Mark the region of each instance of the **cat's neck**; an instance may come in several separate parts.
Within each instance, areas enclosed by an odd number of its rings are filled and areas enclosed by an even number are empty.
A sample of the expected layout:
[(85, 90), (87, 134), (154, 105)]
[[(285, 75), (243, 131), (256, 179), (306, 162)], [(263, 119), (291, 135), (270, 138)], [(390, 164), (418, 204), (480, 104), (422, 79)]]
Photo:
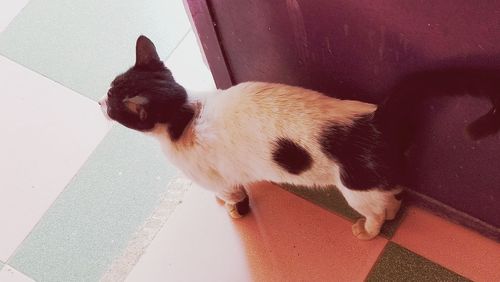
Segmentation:
[(150, 134), (163, 142), (168, 139), (172, 145), (181, 145), (186, 143), (189, 143), (194, 140), (193, 126), (196, 119), (201, 115), (205, 101), (218, 92), (219, 91), (215, 90), (214, 91), (196, 92), (192, 91), (188, 91), (188, 98), (185, 104), (175, 113), (174, 117), (165, 124), (157, 124)]
[(216, 95), (216, 91), (187, 91), (188, 95), (188, 98), (185, 105), (181, 108), (175, 116), (173, 120), (167, 125), (167, 131), (171, 141), (175, 142), (179, 141), (184, 138), (190, 139), (190, 136), (183, 136), (193, 134), (190, 129), (193, 124), (195, 119), (199, 117), (202, 111), (203, 106), (206, 102), (212, 95)]
[(196, 117), (199, 113), (201, 109), (201, 103), (196, 101), (192, 102), (188, 102), (180, 108), (171, 121), (167, 125), (167, 132), (171, 141), (175, 142), (179, 141), (187, 130), (191, 125)]

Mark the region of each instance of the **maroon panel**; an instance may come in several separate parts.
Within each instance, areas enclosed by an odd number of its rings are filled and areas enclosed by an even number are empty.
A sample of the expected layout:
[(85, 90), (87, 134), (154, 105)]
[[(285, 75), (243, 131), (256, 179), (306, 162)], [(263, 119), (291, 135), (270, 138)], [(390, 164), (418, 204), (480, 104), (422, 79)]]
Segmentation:
[[(500, 14), (500, 1), (432, 0), (302, 0), (284, 0), (280, 1), (258, 0), (211, 0), (209, 5), (211, 14), (217, 25), (217, 32), (234, 83), (253, 80), (279, 82), (315, 89), (336, 97), (358, 99), (370, 102), (379, 102), (384, 98), (383, 90), (400, 76), (416, 70), (441, 65), (463, 64), (484, 65), (500, 64)], [(487, 103), (471, 98), (451, 98), (433, 101), (425, 110), (428, 128), (420, 137), (410, 155), (413, 167), (410, 172), (413, 180), (412, 188), (493, 225), (500, 226), (500, 172), (500, 136), (495, 136), (476, 142), (469, 141), (463, 133), (464, 125), (488, 110)]]
[[(234, 1), (212, 0), (210, 5), (232, 74), (236, 83), (251, 80), (273, 80), (328, 91), (339, 88), (343, 89), (345, 84), (355, 84), (357, 88), (373, 90), (383, 88), (397, 76), (421, 66), (434, 65), (436, 61), (450, 58), (467, 60), (467, 56), (498, 53), (500, 49), (497, 38), (500, 33), (500, 12), (495, 1), (482, 1), (478, 4), (474, 1), (429, 1), (369, 0), (360, 1), (342, 0), (288, 1), (244, 0)], [(381, 97), (369, 97), (375, 101)]]
[(228, 88), (233, 85), (228, 67), (225, 61), (220, 44), (219, 43), (216, 31), (214, 28), (215, 24), (213, 20), (206, 2), (204, 1), (184, 0), (184, 5), (189, 11), (188, 15), (200, 42), (203, 48), (204, 57), (208, 64), (214, 78), (217, 88), (222, 89)]

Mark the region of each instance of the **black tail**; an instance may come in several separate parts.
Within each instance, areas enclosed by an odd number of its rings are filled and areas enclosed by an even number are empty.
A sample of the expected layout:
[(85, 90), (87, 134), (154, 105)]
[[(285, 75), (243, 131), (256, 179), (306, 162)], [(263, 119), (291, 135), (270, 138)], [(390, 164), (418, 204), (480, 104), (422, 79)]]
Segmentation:
[(381, 103), (375, 113), (374, 119), (377, 126), (392, 144), (399, 144), (403, 150), (410, 145), (419, 119), (419, 113), (422, 109), (421, 104), (429, 98), (443, 96), (457, 96), (468, 95), (488, 98), (492, 103), (491, 110), (468, 125), (467, 132), (473, 140), (497, 133), (500, 129), (500, 68), (481, 68), (451, 67), (441, 69), (416, 72), (402, 78), (389, 92), (385, 101)]

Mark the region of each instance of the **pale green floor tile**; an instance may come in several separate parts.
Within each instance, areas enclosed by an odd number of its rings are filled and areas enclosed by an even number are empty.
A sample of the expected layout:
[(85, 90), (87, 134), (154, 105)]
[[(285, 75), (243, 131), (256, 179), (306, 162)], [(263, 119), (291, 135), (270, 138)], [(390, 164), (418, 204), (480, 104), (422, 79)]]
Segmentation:
[(155, 43), (162, 58), (167, 57), (191, 27), (181, 0), (103, 0), (32, 0), (12, 22), (0, 36), (0, 53), (13, 60), (52, 79), (86, 96), (96, 100), (105, 94), (110, 82), (116, 74), (125, 70), (134, 62), (134, 48), (135, 40), (141, 33), (149, 36)]
[(167, 182), (177, 174), (176, 170), (168, 164), (156, 140), (121, 126), (115, 126), (93, 153), (78, 173), (62, 193), (9, 261), (9, 264), (38, 281), (97, 281), (115, 257), (119, 256), (129, 240), (158, 204), (167, 188)]

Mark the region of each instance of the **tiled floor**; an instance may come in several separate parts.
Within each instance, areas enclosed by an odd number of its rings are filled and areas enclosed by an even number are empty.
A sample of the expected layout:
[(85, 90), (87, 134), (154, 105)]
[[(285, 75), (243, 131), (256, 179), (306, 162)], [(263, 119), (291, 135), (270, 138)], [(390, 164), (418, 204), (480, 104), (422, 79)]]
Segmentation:
[(281, 188), (263, 183), (250, 189), (252, 213), (239, 220), (231, 220), (212, 194), (179, 178), (176, 170), (168, 164), (154, 141), (120, 126), (113, 126), (103, 119), (95, 100), (104, 93), (111, 78), (129, 66), (133, 59), (133, 43), (138, 34), (145, 33), (157, 43), (158, 49), (180, 83), (191, 89), (211, 89), (214, 85), (200, 55), (195, 36), (191, 30), (181, 1), (151, 0), (144, 6), (141, 1), (124, 0), (102, 1), (25, 0), (0, 2), (0, 78), (3, 107), (0, 113), (0, 249), (0, 282), (22, 281), (213, 281), (458, 281), (470, 279), (477, 281), (500, 281), (500, 245), (477, 234), (416, 208), (410, 208), (396, 220), (385, 225), (383, 235), (369, 242), (357, 241), (351, 234), (350, 225), (357, 216), (334, 190), (321, 194), (298, 188)]
[(270, 184), (263, 184), (255, 187), (250, 192), (253, 213), (242, 219), (233, 221), (227, 215), (223, 206), (218, 204), (211, 193), (195, 189), (190, 190), (167, 224), (158, 235), (129, 276), (129, 281), (143, 281), (163, 277), (171, 277), (178, 281), (328, 281), (335, 276), (338, 281), (361, 281), (367, 274), (388, 240), (381, 238), (367, 242), (358, 240), (352, 235), (350, 222)]
[[(217, 203), (213, 195), (197, 187), (191, 189), (131, 272), (126, 281), (161, 281), (165, 276), (178, 281), (396, 281), (500, 281), (500, 245), (473, 232), (446, 221), (417, 208), (409, 208), (398, 226), (394, 227), (395, 233), (391, 240), (381, 236), (374, 241), (358, 241), (351, 235), (349, 215), (330, 212), (276, 186), (264, 183), (252, 187), (249, 192), (251, 201), (252, 213), (240, 220), (232, 220), (227, 216), (223, 206)], [(343, 202), (335, 202), (338, 207)]]
[(11, 1), (8, 5), (4, 4), (0, 7), (2, 8), (0, 12), (0, 32), (3, 32), (6, 27), (21, 10), (29, 1), (30, 0), (19, 0), (17, 1)]
[(10, 266), (4, 266), (0, 271), (0, 281), (17, 282), (30, 282), (35, 281)]
[(0, 197), (0, 221), (2, 225), (2, 240), (0, 240), (0, 260), (5, 261), (11, 256), (14, 250), (28, 234), (74, 174), (81, 166), (107, 132), (110, 126), (101, 115), (94, 102), (9, 60), (0, 56), (0, 84), (4, 87), (3, 98), (10, 105), (0, 112), (0, 119), (6, 126), (2, 128), (3, 135), (0, 148), (0, 155), (7, 156), (0, 163), (2, 173), (1, 186), (8, 189), (7, 197)]
[(401, 225), (393, 238), (394, 242), (403, 246), (410, 250), (431, 260), (457, 273), (476, 281), (500, 281), (500, 244), (489, 239), (480, 236), (474, 232), (451, 223), (441, 218), (415, 208), (408, 209), (406, 218)]
[[(183, 190), (174, 185), (178, 172), (167, 163), (155, 141), (122, 127), (114, 126), (104, 119), (95, 100), (104, 94), (112, 77), (128, 68), (134, 57), (134, 45), (138, 34), (143, 33), (151, 37), (179, 81), (191, 89), (210, 89), (214, 87), (210, 74), (204, 64), (181, 1), (150, 1), (147, 6), (135, 1), (76, 1), (68, 2), (56, 0), (34, 0), (14, 3), (0, 3), (0, 82), (5, 110), (0, 111), (0, 156), (0, 267), (5, 263), (0, 276), (0, 282), (14, 280), (26, 276), (38, 281), (96, 281), (122, 256), (134, 237), (144, 245), (152, 239), (136, 236), (147, 227), (153, 236), (183, 195)], [(156, 209), (164, 211), (163, 221), (144, 226)], [(137, 260), (140, 251), (124, 263)]]

